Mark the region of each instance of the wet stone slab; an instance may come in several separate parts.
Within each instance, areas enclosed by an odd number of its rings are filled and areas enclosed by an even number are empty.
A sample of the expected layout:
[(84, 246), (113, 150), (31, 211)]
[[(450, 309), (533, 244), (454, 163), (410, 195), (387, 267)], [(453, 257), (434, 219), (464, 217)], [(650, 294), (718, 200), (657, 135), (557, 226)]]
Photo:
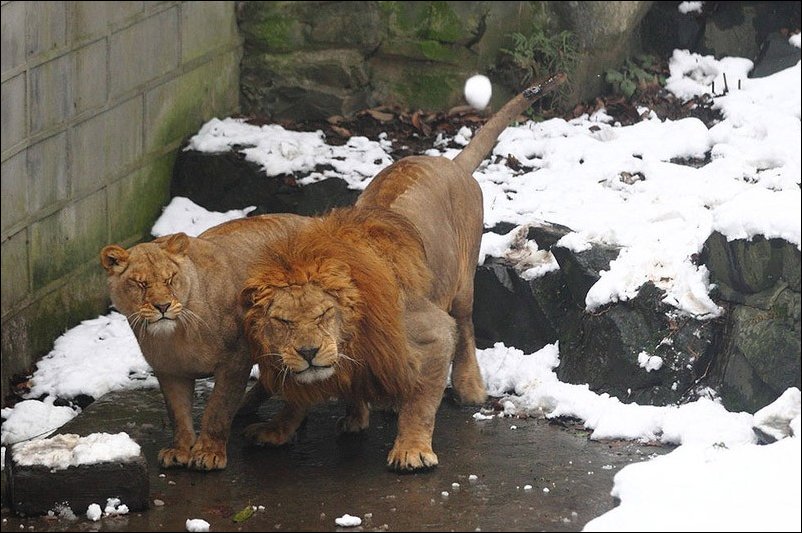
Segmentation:
[[(433, 443), (441, 464), (431, 472), (401, 475), (387, 470), (384, 462), (395, 438), (396, 422), (393, 413), (373, 412), (369, 430), (358, 436), (336, 437), (335, 420), (344, 413), (344, 405), (333, 401), (313, 410), (293, 444), (280, 448), (247, 447), (241, 435), (244, 426), (258, 419), (266, 419), (279, 408), (280, 401), (268, 400), (254, 416), (236, 419), (229, 447), (229, 463), (225, 471), (206, 473), (177, 469), (160, 469), (156, 462), (157, 450), (169, 443), (171, 433), (159, 390), (153, 389), (115, 392), (105, 396), (61, 429), (60, 433), (126, 432), (142, 446), (150, 471), (150, 508), (145, 511), (101, 518), (97, 523), (86, 519), (86, 509), (73, 509), (78, 519), (19, 518), (4, 505), (2, 530), (73, 531), (184, 531), (187, 518), (202, 518), (211, 524), (211, 531), (333, 531), (337, 530), (392, 531), (534, 531), (580, 531), (586, 522), (616, 506), (610, 494), (614, 475), (625, 466), (671, 450), (629, 442), (597, 442), (588, 439), (588, 432), (569, 425), (536, 419), (497, 418), (475, 421), (476, 407), (459, 407), (445, 399), (439, 410)], [(358, 528), (340, 528), (334, 520), (346, 514), (363, 518)], [(265, 506), (243, 521), (235, 522), (234, 517), (247, 506)], [(202, 382), (196, 391), (201, 400), (208, 392), (208, 385)]]

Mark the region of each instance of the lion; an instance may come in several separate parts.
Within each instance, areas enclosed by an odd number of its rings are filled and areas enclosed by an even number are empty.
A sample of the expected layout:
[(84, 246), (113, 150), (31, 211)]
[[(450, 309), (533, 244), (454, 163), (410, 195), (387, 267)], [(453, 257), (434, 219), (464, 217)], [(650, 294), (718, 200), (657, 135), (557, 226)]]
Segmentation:
[[(249, 268), (273, 240), (302, 225), (306, 219), (296, 215), (283, 214), (258, 216), (230, 221), (211, 228), (195, 238), (179, 232), (125, 249), (117, 245), (108, 245), (100, 252), (100, 262), (107, 272), (110, 297), (115, 308), (127, 317), (144, 356), (157, 377), (173, 428), (172, 446), (159, 450), (158, 461), (164, 467), (184, 466), (200, 470), (224, 469), (227, 463), (227, 442), (233, 417), (240, 405), (252, 365), (247, 342), (242, 334), (242, 315), (238, 297)], [(199, 437), (194, 432), (192, 411), (195, 379), (214, 375), (215, 384), (203, 413)], [(260, 385), (255, 396), (259, 399)]]
[(456, 327), (454, 319), (427, 298), (432, 285), (422, 240), (414, 226), (404, 216), (383, 207), (339, 208), (309, 223), (266, 252), (242, 291), (245, 332), (252, 344), (254, 359), (259, 364), (261, 384), (271, 393), (281, 393), (285, 407), (269, 422), (246, 426), (245, 435), (257, 444), (281, 445), (290, 441), (312, 406), (334, 396), (346, 400), (347, 414), (336, 423), (342, 432), (359, 432), (368, 426), (370, 402), (396, 407), (398, 414), (398, 433), (387, 464), (400, 471), (432, 467), (439, 461), (431, 446), (435, 417), (446, 382), (449, 365), (456, 345)]
[(371, 403), (394, 405), (398, 412), (398, 434), (386, 461), (389, 467), (403, 472), (436, 467), (438, 459), (431, 446), (436, 414), (453, 360), (452, 381), (460, 401), (480, 404), (487, 396), (477, 361), (472, 320), (473, 282), (483, 227), (483, 203), (481, 189), (471, 175), (490, 150), (501, 131), (544, 91), (540, 88), (526, 90), (503, 107), (455, 159), (418, 156), (404, 158), (377, 175), (352, 208), (336, 210), (298, 230), (281, 246), (272, 247), (250, 276), (242, 292), (246, 334), (252, 346), (254, 361), (259, 364), (262, 384), (270, 392), (283, 394), (285, 406), (270, 422), (253, 424), (245, 428), (246, 437), (258, 444), (279, 446), (291, 441), (311, 406), (334, 396), (346, 401), (346, 415), (336, 423), (342, 432), (357, 432), (368, 428)]

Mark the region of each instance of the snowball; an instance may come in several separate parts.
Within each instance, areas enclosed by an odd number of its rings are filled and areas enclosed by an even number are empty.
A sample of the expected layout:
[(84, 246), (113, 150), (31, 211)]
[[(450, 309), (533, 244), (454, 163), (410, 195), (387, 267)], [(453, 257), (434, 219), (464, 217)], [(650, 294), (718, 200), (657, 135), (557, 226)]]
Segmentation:
[(355, 527), (361, 525), (362, 521), (360, 517), (348, 515), (347, 513), (342, 516), (335, 519), (336, 525), (343, 527)]
[(210, 524), (206, 521), (202, 519), (186, 519), (186, 530), (192, 532), (206, 532), (210, 530)]
[(101, 518), (102, 512), (100, 506), (96, 503), (91, 503), (86, 512), (87, 518), (92, 521), (97, 521)]
[(465, 84), (464, 91), (466, 100), (470, 105), (478, 110), (484, 109), (489, 103), (492, 93), (492, 88), (490, 80), (485, 75), (475, 75), (468, 79)]

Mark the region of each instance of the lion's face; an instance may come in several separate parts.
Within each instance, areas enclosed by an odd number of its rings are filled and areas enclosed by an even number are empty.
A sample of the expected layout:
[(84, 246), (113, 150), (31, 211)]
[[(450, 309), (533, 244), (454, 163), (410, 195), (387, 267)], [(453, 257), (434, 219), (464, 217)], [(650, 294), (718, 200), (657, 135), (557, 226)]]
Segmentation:
[(191, 326), (200, 319), (184, 306), (189, 287), (186, 265), (187, 261), (183, 254), (188, 242), (186, 235), (178, 234), (168, 239), (137, 245), (127, 250), (115, 245), (106, 246), (101, 252), (101, 263), (107, 271), (111, 299), (116, 308), (128, 318), (133, 330), (138, 333), (157, 336), (173, 333), (180, 322)]
[(311, 383), (327, 379), (333, 375), (341, 358), (348, 357), (339, 351), (344, 315), (336, 299), (315, 284), (308, 283), (301, 286), (295, 285), (279, 289), (274, 292), (269, 306), (264, 309), (264, 315), (259, 322), (261, 342), (268, 352), (257, 356), (277, 358), (281, 366), (280, 372), (290, 373), (299, 383)]

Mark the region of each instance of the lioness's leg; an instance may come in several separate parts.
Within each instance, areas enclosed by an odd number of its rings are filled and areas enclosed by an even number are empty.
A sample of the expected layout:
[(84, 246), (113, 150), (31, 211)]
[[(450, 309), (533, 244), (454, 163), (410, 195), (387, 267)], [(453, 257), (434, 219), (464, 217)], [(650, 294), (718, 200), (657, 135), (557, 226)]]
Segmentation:
[(451, 315), (455, 318), (457, 325), (457, 343), (454, 356), (451, 377), (452, 385), (462, 403), (471, 404), (482, 404), (486, 398), (486, 388), (477, 362), (474, 329), (472, 318), (473, 298), (473, 277), (470, 283), (464, 283), (452, 304)]
[(215, 374), (215, 384), (205, 408), (201, 424), (200, 434), (191, 451), (190, 467), (199, 470), (212, 470), (225, 468), (227, 464), (227, 442), (233, 418), (241, 403), (249, 374), (250, 366), (243, 363), (236, 365), (232, 362), (223, 365)]
[(433, 306), (427, 306), (405, 316), (408, 335), (408, 344), (412, 357), (421, 357), (421, 370), (416, 389), (410, 392), (401, 401), (398, 419), (398, 433), (393, 447), (389, 453), (387, 463), (389, 467), (396, 470), (407, 471), (435, 467), (438, 463), (438, 459), (432, 448), (432, 439), (435, 423), (435, 416), (443, 395), (449, 365), (455, 346), (455, 328), (453, 319), (445, 312)]
[(173, 427), (173, 443), (172, 447), (161, 449), (158, 455), (159, 463), (164, 467), (184, 466), (188, 464), (191, 458), (190, 451), (196, 439), (193, 427), (192, 414), (192, 403), (194, 388), (194, 379), (167, 375), (158, 375), (158, 379), (165, 401), (167, 411)]
[(370, 409), (368, 403), (360, 400), (348, 401), (346, 404), (346, 415), (337, 420), (337, 430), (342, 433), (358, 433), (368, 428), (369, 424)]
[(279, 446), (285, 444), (290, 441), (305, 418), (307, 413), (306, 407), (285, 402), (281, 411), (268, 422), (251, 424), (245, 428), (244, 433), (245, 437), (257, 445), (264, 445)]

